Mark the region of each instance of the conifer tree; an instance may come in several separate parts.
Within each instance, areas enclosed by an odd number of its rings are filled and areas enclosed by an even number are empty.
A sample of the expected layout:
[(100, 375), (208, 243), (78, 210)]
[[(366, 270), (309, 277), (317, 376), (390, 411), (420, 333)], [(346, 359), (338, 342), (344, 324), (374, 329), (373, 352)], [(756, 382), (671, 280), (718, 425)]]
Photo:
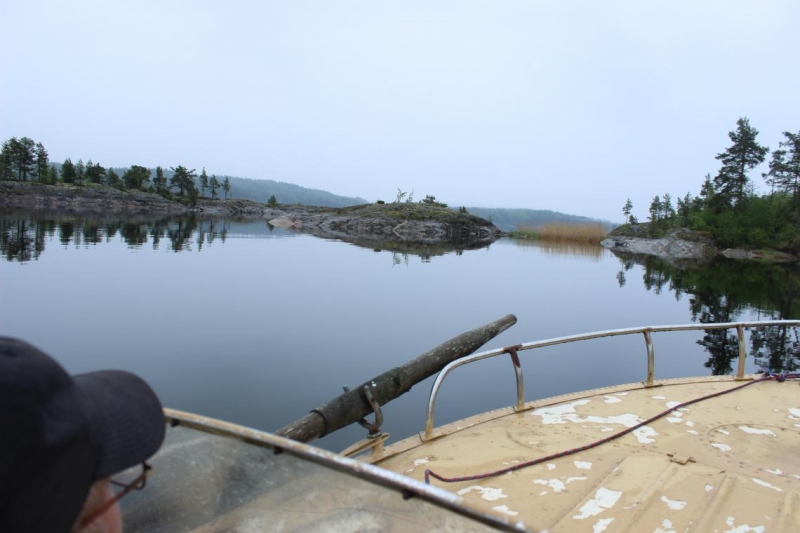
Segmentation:
[(155, 172), (155, 177), (153, 180), (153, 184), (155, 188), (156, 192), (162, 194), (167, 192), (167, 181), (164, 175), (163, 168), (157, 165)]
[(227, 201), (228, 196), (230, 192), (230, 187), (231, 189), (229, 178), (225, 177), (224, 181), (222, 186), (225, 192), (225, 198)]
[(216, 176), (217, 175), (212, 175), (210, 179), (210, 183), (209, 185), (212, 199), (216, 199), (217, 195), (217, 191), (221, 186), (221, 184)]
[(77, 173), (75, 167), (70, 158), (67, 158), (62, 165), (61, 171), (63, 182), (67, 184), (74, 184), (76, 180)]
[(623, 214), (626, 218), (626, 222), (630, 224), (632, 224), (631, 219), (631, 214), (633, 206), (631, 200), (628, 198), (622, 210)]
[(767, 183), (776, 189), (792, 196), (796, 206), (800, 206), (800, 131), (796, 134), (787, 131), (782, 133), (787, 139), (779, 143), (780, 149), (774, 151), (769, 166), (769, 171), (763, 175)]
[(717, 155), (716, 159), (722, 162), (722, 166), (714, 180), (717, 196), (721, 204), (728, 205), (740, 205), (745, 196), (749, 179), (746, 172), (763, 162), (768, 151), (768, 147), (761, 146), (755, 141), (759, 131), (751, 126), (747, 117), (742, 117), (737, 122), (737, 129), (728, 133), (733, 144), (723, 152)]
[(196, 188), (194, 180), (196, 169), (189, 170), (180, 164), (178, 167), (173, 167), (172, 169), (174, 173), (170, 181), (170, 187), (176, 187), (179, 191), (179, 196), (183, 197), (186, 192), (192, 193), (193, 189), (196, 193)]
[(58, 182), (59, 176), (59, 175), (58, 171), (55, 165), (51, 165), (49, 168), (48, 173), (48, 178), (47, 182), (52, 185), (54, 185)]
[(99, 164), (100, 163), (95, 164), (90, 160), (86, 165), (86, 170), (85, 174), (87, 179), (90, 183), (99, 184), (103, 183), (104, 179), (106, 175), (106, 169)]
[(9, 180), (13, 179), (13, 170), (10, 140), (5, 140), (0, 151), (0, 180)]
[(37, 180), (43, 183), (47, 183), (49, 174), (49, 164), (48, 153), (42, 143), (36, 143), (36, 168)]
[(36, 152), (36, 144), (32, 139), (25, 137), (19, 139), (14, 137), (4, 142), (0, 154), (0, 171), (2, 179), (16, 179), (22, 181), (27, 181), (28, 175), (35, 170)]
[(677, 198), (677, 217), (680, 225), (684, 227), (689, 227), (691, 223), (691, 215), (694, 203), (690, 193), (687, 192), (684, 198)]
[(133, 165), (123, 174), (122, 179), (127, 189), (141, 189), (145, 183), (150, 180), (150, 171), (145, 167), (137, 165)]
[(123, 183), (120, 177), (113, 168), (108, 171), (107, 178), (107, 184), (112, 187), (119, 189), (123, 189)]
[(676, 215), (675, 210), (672, 204), (671, 196), (669, 193), (665, 193), (661, 205), (661, 218), (667, 220), (673, 219)]
[(649, 210), (650, 213), (648, 231), (650, 235), (654, 237), (659, 236), (663, 210), (663, 204), (659, 195), (656, 195), (652, 201)]
[(200, 178), (200, 184), (201, 196), (205, 197), (205, 192), (209, 187), (209, 180), (208, 176), (204, 167), (203, 167)]
[(75, 166), (75, 183), (81, 185), (82, 185), (84, 180), (85, 174), (85, 165), (80, 158)]

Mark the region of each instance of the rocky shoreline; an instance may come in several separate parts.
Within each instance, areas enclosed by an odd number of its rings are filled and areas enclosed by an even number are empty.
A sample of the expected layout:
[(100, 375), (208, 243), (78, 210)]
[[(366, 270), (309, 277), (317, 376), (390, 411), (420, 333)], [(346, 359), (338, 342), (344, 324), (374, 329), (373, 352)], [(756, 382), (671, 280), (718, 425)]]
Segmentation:
[(773, 250), (764, 251), (758, 250), (726, 249), (718, 249), (712, 239), (682, 227), (668, 231), (662, 238), (648, 238), (637, 234), (644, 234), (645, 228), (627, 228), (626, 234), (612, 232), (609, 237), (600, 242), (602, 246), (618, 254), (643, 255), (656, 256), (671, 264), (683, 263), (689, 261), (700, 263), (712, 261), (715, 257), (723, 257), (731, 259), (764, 261), (778, 263), (790, 263), (799, 261), (795, 255)]
[(233, 199), (224, 201), (203, 199), (190, 206), (152, 193), (121, 191), (107, 186), (55, 186), (32, 183), (0, 181), (0, 208), (55, 211), (119, 213), (135, 215), (150, 214), (158, 216), (192, 214), (204, 217), (227, 217), (231, 216), (264, 219), (273, 225), (326, 238), (357, 239), (379, 246), (389, 241), (427, 244), (440, 243), (454, 243), (476, 245), (491, 244), (503, 234), (499, 229), (484, 219), (442, 207), (418, 203), (370, 204), (345, 208), (331, 208), (307, 206), (271, 206), (248, 200)]

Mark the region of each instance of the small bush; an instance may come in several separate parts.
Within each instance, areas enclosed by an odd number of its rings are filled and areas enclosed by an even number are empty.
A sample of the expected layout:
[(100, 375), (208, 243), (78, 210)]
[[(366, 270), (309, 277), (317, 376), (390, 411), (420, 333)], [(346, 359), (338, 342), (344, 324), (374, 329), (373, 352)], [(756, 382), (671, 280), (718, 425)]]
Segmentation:
[(429, 205), (434, 205), (439, 207), (443, 207), (445, 208), (449, 206), (446, 203), (437, 201), (435, 196), (431, 195), (426, 195), (426, 197), (422, 200), (420, 200), (420, 203), (428, 204)]

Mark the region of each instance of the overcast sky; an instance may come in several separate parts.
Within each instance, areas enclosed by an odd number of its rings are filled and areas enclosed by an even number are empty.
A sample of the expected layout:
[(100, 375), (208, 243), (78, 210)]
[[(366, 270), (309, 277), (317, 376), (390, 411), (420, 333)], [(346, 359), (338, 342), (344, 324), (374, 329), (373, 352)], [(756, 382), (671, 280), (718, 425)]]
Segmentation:
[[(393, 200), (398, 188), (455, 205), (548, 209), (618, 221), (627, 196), (642, 220), (654, 194), (697, 194), (705, 174), (719, 169), (715, 156), (730, 144), (727, 134), (743, 115), (760, 131), (759, 140), (775, 150), (784, 130), (800, 132), (800, 2), (794, 0), (642, 1), (333, 1), (71, 1), (3, 0), (0, 8), (2, 57), (0, 107), (0, 137), (27, 136), (43, 143), (54, 161), (90, 159), (105, 166), (185, 166), (218, 174), (283, 181), (371, 200)], [(765, 191), (759, 170), (750, 176)]]

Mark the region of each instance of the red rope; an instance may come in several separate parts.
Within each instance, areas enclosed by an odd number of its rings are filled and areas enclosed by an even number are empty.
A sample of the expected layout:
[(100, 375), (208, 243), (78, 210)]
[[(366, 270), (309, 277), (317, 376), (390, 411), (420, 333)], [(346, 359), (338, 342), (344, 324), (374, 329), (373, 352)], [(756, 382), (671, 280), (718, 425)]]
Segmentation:
[(770, 380), (783, 381), (788, 378), (795, 379), (800, 376), (796, 374), (776, 374), (766, 373), (761, 378), (735, 387), (681, 403), (644, 421), (610, 436), (584, 446), (564, 451), (494, 471), (470, 476), (450, 477), (445, 477), (438, 474), (429, 469), (425, 469), (425, 483), (430, 485), (430, 477), (446, 483), (487, 479), (542, 463), (548, 461), (567, 456), (593, 448), (612, 441), (630, 433), (637, 429), (663, 417), (670, 413), (686, 406), (739, 390), (759, 382)]

